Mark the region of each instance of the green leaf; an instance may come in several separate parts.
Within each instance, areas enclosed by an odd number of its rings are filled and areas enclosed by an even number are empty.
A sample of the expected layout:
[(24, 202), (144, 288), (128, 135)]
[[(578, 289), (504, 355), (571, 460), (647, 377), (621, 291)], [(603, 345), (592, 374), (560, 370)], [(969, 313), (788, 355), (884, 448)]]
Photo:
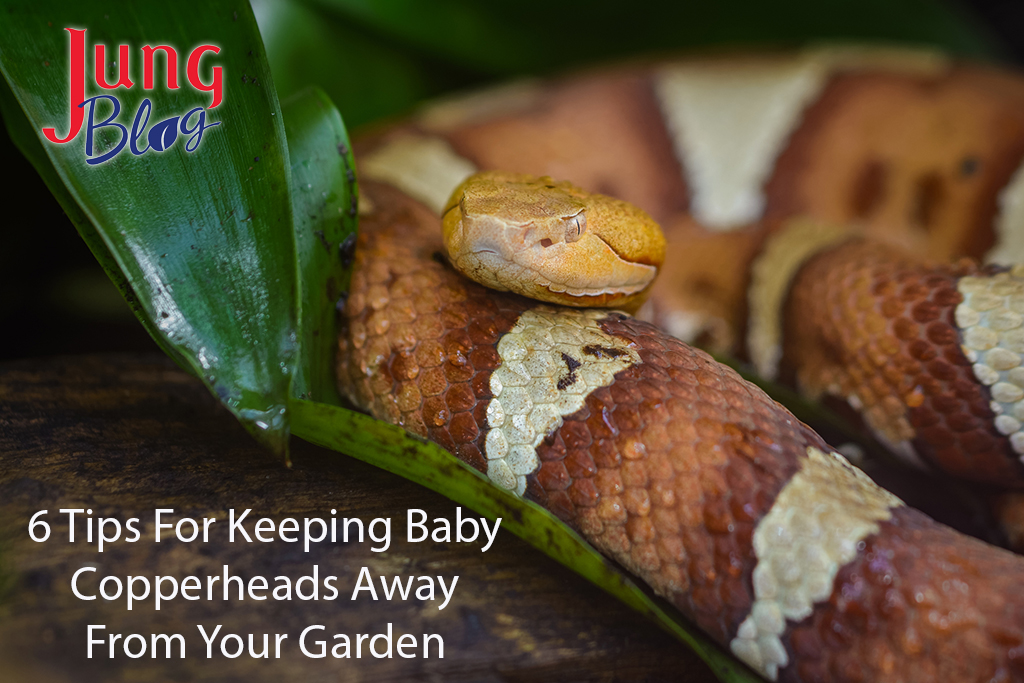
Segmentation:
[(293, 216), (298, 274), (300, 287), (298, 328), (300, 355), (292, 385), (292, 396), (338, 405), (340, 401), (336, 386), (333, 358), (337, 344), (337, 300), (348, 290), (351, 273), (351, 257), (356, 240), (358, 195), (354, 160), (344, 124), (334, 105), (321, 89), (309, 88), (286, 100), (282, 106), (289, 147), (293, 188)]
[(565, 66), (673, 49), (737, 43), (790, 45), (810, 40), (881, 41), (928, 44), (958, 53), (975, 56), (991, 55), (990, 38), (972, 18), (946, 2), (934, 0), (838, 0), (824, 4), (816, 0), (727, 0), (699, 3), (685, 2), (627, 6), (620, 3), (554, 3), (549, 0), (493, 0), (484, 4), (473, 0), (394, 0), (388, 3), (371, 0), (317, 0), (318, 4), (374, 30), (453, 63), (498, 74), (551, 71)]
[[(15, 136), (64, 205), (109, 273), (115, 264), (124, 275), (122, 291), (134, 290), (138, 305), (165, 348), (204, 382), (256, 437), (281, 452), (286, 450), (288, 430), (286, 408), (295, 355), (296, 293), (289, 166), (282, 117), (250, 5), (239, 0), (212, 0), (201, 9), (178, 3), (124, 2), (114, 12), (104, 3), (67, 4), (53, 0), (8, 1), (0, 28), (0, 68), (28, 122), (19, 122), (8, 102), (4, 113), (14, 130), (31, 129), (46, 157), (20, 133)], [(73, 141), (60, 145), (43, 140), (40, 129), (51, 126), (62, 136), (68, 129), (69, 34), (64, 27), (87, 27), (86, 98), (105, 93), (92, 84), (92, 44), (105, 43), (108, 57), (117, 55), (117, 45), (128, 44), (132, 88), (113, 91), (122, 107), (118, 121), (130, 128), (137, 108), (146, 96), (153, 102), (149, 130), (165, 119), (211, 104), (211, 94), (193, 89), (185, 79), (185, 64), (193, 47), (214, 42), (221, 53), (206, 55), (201, 62), (200, 79), (210, 84), (213, 66), (223, 67), (224, 102), (207, 113), (207, 127), (195, 152), (187, 152), (184, 132), (168, 150), (134, 156), (127, 148), (108, 162), (92, 166), (86, 164), (86, 125)], [(178, 50), (178, 90), (163, 89), (163, 57), (157, 58), (157, 89), (142, 90), (142, 45), (172, 45)], [(96, 132), (96, 153), (110, 149), (120, 138), (109, 126)], [(106, 102), (96, 112), (105, 119), (112, 109)]]
[(720, 679), (729, 683), (757, 683), (761, 679), (714, 644), (670, 607), (665, 609), (636, 585), (631, 579), (563, 523), (541, 507), (499, 489), (480, 473), (466, 465), (437, 445), (425, 441), (397, 427), (344, 408), (299, 400), (292, 404), (292, 424), (294, 434), (313, 443), (342, 452), (427, 487), (491, 519), (502, 518), (502, 526), (636, 610), (646, 615), (697, 653)]

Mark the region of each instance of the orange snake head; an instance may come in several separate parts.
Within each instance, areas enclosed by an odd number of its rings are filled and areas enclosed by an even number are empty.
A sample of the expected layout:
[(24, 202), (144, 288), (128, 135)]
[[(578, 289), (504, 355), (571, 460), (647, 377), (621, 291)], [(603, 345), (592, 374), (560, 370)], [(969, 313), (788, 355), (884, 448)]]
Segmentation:
[(513, 292), (542, 301), (578, 307), (607, 307), (635, 311), (644, 300), (665, 257), (665, 240), (657, 223), (644, 211), (624, 201), (583, 190), (567, 182), (523, 174), (490, 171), (472, 175), (454, 191), (443, 212), (444, 243), (452, 266), (469, 278), (494, 289)]

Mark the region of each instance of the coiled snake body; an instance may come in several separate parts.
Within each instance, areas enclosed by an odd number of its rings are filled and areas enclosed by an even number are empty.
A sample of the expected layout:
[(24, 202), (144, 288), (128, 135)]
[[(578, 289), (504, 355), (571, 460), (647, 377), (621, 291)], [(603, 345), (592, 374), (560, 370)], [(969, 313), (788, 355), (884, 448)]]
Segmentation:
[[(627, 67), (544, 84), (528, 83), (442, 103), (403, 123), (367, 136), (357, 146), (364, 200), (352, 289), (344, 309), (338, 361), (340, 387), (358, 406), (442, 445), (502, 487), (540, 502), (675, 604), (707, 632), (770, 680), (1007, 680), (1024, 678), (1024, 559), (941, 526), (876, 486), (801, 422), (735, 373), (676, 337), (746, 354), (763, 373), (792, 381), (814, 396), (832, 394), (850, 402), (876, 434), (914, 463), (1012, 486), (1024, 480), (1024, 365), (1024, 279), (1006, 268), (928, 263), (961, 255), (1024, 261), (1024, 104), (1024, 78), (989, 69), (953, 64), (934, 54), (831, 49), (786, 56), (719, 58)], [(455, 273), (441, 257), (440, 213), (451, 192), (469, 173), (486, 168), (549, 175), (637, 203), (664, 226), (668, 242), (665, 271), (641, 315), (661, 326), (616, 312), (562, 308), (483, 288)]]

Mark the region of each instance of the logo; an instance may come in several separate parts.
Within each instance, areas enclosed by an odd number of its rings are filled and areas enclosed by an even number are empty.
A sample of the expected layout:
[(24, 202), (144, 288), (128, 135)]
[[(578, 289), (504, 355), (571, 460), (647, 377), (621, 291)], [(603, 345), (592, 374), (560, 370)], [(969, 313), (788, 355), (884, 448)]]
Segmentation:
[[(85, 146), (86, 162), (91, 165), (102, 164), (120, 154), (127, 146), (132, 155), (139, 156), (151, 151), (162, 152), (173, 146), (179, 135), (186, 136), (185, 149), (190, 154), (198, 149), (205, 130), (217, 126), (221, 122), (207, 122), (207, 109), (201, 106), (162, 120), (147, 129), (154, 108), (149, 97), (143, 99), (136, 111), (130, 132), (125, 125), (116, 121), (122, 110), (121, 102), (116, 96), (102, 94), (86, 99), (86, 29), (65, 28), (70, 35), (69, 98), (69, 132), (61, 139), (53, 127), (42, 128), (45, 138), (55, 144), (65, 144), (75, 139), (81, 131), (88, 111)], [(185, 72), (188, 84), (197, 91), (213, 93), (209, 109), (213, 110), (222, 103), (222, 66), (213, 66), (211, 83), (203, 83), (199, 75), (200, 60), (208, 51), (218, 55), (220, 48), (214, 45), (200, 45), (192, 50), (187, 59)], [(130, 76), (131, 47), (119, 44), (116, 64), (118, 79), (113, 85), (106, 81), (106, 45), (96, 44), (94, 48), (94, 81), (103, 90), (132, 89), (135, 85)], [(141, 47), (143, 67), (142, 89), (154, 90), (155, 53), (162, 52), (165, 64), (165, 87), (170, 90), (178, 90), (178, 54), (174, 48), (166, 45), (150, 46)], [(101, 152), (94, 145), (96, 132), (102, 129), (115, 129), (116, 143)], [(113, 111), (103, 120), (97, 123), (97, 103), (102, 100), (109, 101)]]

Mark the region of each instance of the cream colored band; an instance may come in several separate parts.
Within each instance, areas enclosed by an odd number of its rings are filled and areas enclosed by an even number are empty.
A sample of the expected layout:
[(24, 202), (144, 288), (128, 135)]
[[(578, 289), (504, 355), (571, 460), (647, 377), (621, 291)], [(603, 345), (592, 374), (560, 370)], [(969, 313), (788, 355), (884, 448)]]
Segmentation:
[(837, 45), (811, 48), (792, 56), (779, 56), (696, 58), (663, 67), (655, 76), (655, 91), (692, 195), (690, 211), (710, 230), (731, 231), (760, 219), (765, 206), (764, 187), (792, 133), (799, 127), (806, 108), (819, 98), (830, 77), (836, 72), (852, 69), (874, 69), (882, 71), (927, 75), (938, 73), (948, 65), (948, 59), (935, 51), (881, 46)]
[(749, 355), (758, 373), (764, 378), (775, 379), (782, 352), (782, 314), (791, 284), (799, 270), (811, 257), (825, 249), (849, 239), (852, 234), (848, 229), (797, 219), (770, 237), (751, 267), (751, 283), (748, 293), (749, 315), (747, 341)]
[(879, 522), (889, 520), (892, 508), (903, 505), (902, 501), (873, 482), (838, 453), (827, 453), (809, 446), (802, 467), (780, 492), (769, 512), (758, 524), (753, 537), (753, 545), (757, 563), (753, 573), (754, 603), (730, 644), (731, 652), (770, 680), (776, 680), (780, 669), (790, 662), (781, 638), (789, 622), (796, 623), (811, 615), (815, 604), (826, 600), (833, 594), (835, 578), (841, 568), (857, 557), (859, 542), (879, 531)]
[(1019, 263), (1024, 263), (1024, 164), (1023, 162), (999, 196), (997, 214), (993, 225), (996, 241), (994, 247), (986, 254), (985, 261), (1007, 265)]
[(540, 466), (537, 448), (545, 437), (560, 427), (564, 418), (580, 410), (588, 396), (597, 388), (612, 384), (616, 373), (642, 362), (637, 352), (627, 341), (604, 332), (598, 323), (609, 315), (607, 311), (594, 309), (572, 309), (541, 305), (522, 313), (514, 328), (503, 336), (496, 347), (502, 363), (490, 376), (490, 390), (494, 397), (487, 405), (487, 431), (485, 439), (485, 454), (488, 461), (487, 476), (500, 487), (521, 495), (525, 492), (528, 476)]
[(431, 210), (440, 215), (453, 191), (469, 176), (477, 171), (473, 163), (457, 154), (446, 141), (438, 137), (404, 134), (393, 139), (369, 153), (361, 160), (360, 171), (363, 177), (391, 184), (427, 205)]
[(1015, 452), (1024, 460), (1024, 359), (1024, 266), (1016, 266), (1010, 271), (991, 276), (963, 277), (957, 282), (958, 290), (964, 298), (955, 311), (955, 320), (962, 336), (962, 351), (971, 363), (975, 378), (989, 389), (996, 430), (1008, 438)]

